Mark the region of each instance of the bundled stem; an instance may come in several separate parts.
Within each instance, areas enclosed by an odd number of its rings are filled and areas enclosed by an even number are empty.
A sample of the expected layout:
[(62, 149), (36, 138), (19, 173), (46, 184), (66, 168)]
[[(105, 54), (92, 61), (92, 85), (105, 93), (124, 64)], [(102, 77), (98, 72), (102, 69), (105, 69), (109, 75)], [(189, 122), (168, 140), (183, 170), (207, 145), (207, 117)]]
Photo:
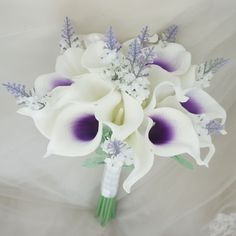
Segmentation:
[(96, 215), (99, 219), (100, 220), (100, 224), (103, 226), (107, 225), (108, 222), (114, 218), (115, 218), (116, 214), (117, 202), (116, 197), (112, 198), (107, 198), (101, 195), (100, 195), (97, 208), (96, 211)]
[(110, 220), (114, 219), (116, 215), (117, 201), (116, 197), (119, 185), (119, 182), (122, 165), (114, 165), (114, 163), (108, 162), (105, 166), (104, 173), (101, 190), (101, 194), (99, 198), (98, 205), (96, 211), (96, 215), (99, 219), (102, 226), (105, 226)]

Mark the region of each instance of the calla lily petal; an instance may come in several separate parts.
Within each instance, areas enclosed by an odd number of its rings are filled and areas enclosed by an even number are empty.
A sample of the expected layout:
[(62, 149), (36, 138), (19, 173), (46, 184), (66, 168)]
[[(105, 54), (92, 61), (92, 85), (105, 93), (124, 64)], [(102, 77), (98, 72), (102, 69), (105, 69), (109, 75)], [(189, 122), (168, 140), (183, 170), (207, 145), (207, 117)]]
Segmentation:
[[(67, 97), (71, 87), (73, 83), (69, 86), (66, 85), (62, 86), (60, 85), (65, 82), (69, 85), (71, 82), (71, 80), (65, 77), (61, 77), (61, 82), (60, 80), (58, 84), (58, 76), (55, 77), (55, 73), (43, 76), (42, 76), (37, 79), (35, 83), (35, 87), (36, 95), (40, 97), (40, 96), (44, 96), (43, 102), (45, 102), (45, 106), (41, 109), (37, 110), (34, 110), (29, 107), (22, 107), (17, 111), (19, 114), (31, 117), (34, 121), (36, 127), (42, 134), (48, 138), (50, 138), (55, 122), (60, 111), (64, 104), (68, 101)], [(57, 85), (61, 84), (50, 91), (56, 80)], [(61, 99), (65, 101), (65, 102), (60, 104)], [(47, 94), (49, 96), (45, 96)]]
[(37, 96), (42, 97), (44, 96), (56, 88), (60, 87), (69, 86), (73, 84), (75, 82), (67, 76), (56, 73), (49, 73), (51, 74), (47, 74), (39, 76), (35, 81), (34, 87), (36, 92)]
[[(196, 132), (199, 132), (198, 129), (199, 124), (198, 123), (199, 121), (198, 114), (194, 114), (185, 109), (184, 107), (180, 105), (175, 96), (169, 96), (158, 105), (161, 107), (171, 107), (180, 110), (190, 117), (194, 126), (196, 130)], [(201, 157), (204, 163), (204, 165), (208, 167), (208, 164), (215, 152), (215, 147), (212, 142), (211, 137), (208, 133), (206, 129), (203, 133), (203, 130), (198, 136), (199, 140), (200, 148), (208, 148), (209, 151), (208, 152), (205, 157)], [(223, 114), (220, 112), (219, 113), (215, 113), (214, 118), (217, 118), (225, 116), (224, 115), (224, 111)], [(207, 111), (205, 116), (205, 113), (204, 115), (209, 121), (209, 117), (207, 117), (208, 112)], [(222, 134), (226, 134), (226, 133), (223, 129), (221, 132)], [(221, 109), (219, 110), (222, 111)], [(202, 129), (204, 128), (203, 126)]]
[(165, 157), (169, 157), (180, 154), (186, 153), (192, 156), (200, 166), (204, 164), (200, 158), (200, 152), (198, 136), (192, 124), (191, 119), (182, 112), (178, 110), (172, 108), (162, 107), (154, 110), (148, 114), (153, 122), (152, 126), (148, 127), (146, 134), (146, 139), (150, 145), (154, 153), (159, 156)]
[(90, 33), (92, 34), (80, 35), (79, 34), (79, 38), (84, 42), (86, 48), (91, 44), (95, 43), (96, 42), (104, 40), (104, 35), (99, 33)]
[(154, 60), (153, 64), (160, 67), (165, 70), (176, 75), (181, 75), (187, 72), (191, 64), (191, 54), (188, 52), (186, 50), (182, 45), (175, 43), (168, 43), (168, 44), (164, 46), (158, 43), (155, 47), (155, 51), (157, 52), (157, 56)]
[(70, 48), (66, 50), (63, 54), (57, 57), (57, 59), (55, 69), (56, 72), (62, 74), (69, 76), (76, 76), (81, 74), (86, 73), (87, 70), (81, 65), (81, 60), (83, 53), (84, 55), (84, 50), (80, 48), (76, 47), (78, 48)]
[(128, 193), (130, 193), (131, 187), (140, 179), (149, 172), (153, 165), (154, 159), (154, 154), (151, 152), (149, 147), (145, 141), (144, 137), (137, 131), (135, 133), (130, 136), (127, 140), (128, 143), (132, 149), (134, 154), (134, 169), (127, 178), (124, 182), (123, 185), (124, 190)]
[(189, 89), (187, 88), (195, 87), (196, 85), (196, 65), (192, 65), (188, 71), (184, 74), (180, 76), (181, 85), (183, 86), (180, 86), (184, 89)]
[(199, 88), (194, 88), (186, 91), (186, 96), (189, 97), (188, 101), (184, 102), (180, 104), (189, 112), (196, 115), (204, 114), (210, 119), (220, 118), (222, 119), (222, 123), (224, 123), (226, 119), (226, 113), (224, 109), (215, 101), (215, 99), (210, 96), (210, 95)]
[(202, 148), (208, 148), (208, 152), (205, 157), (204, 159), (203, 157), (203, 161), (206, 167), (208, 167), (208, 165), (215, 152), (215, 147), (213, 143), (212, 142), (211, 136), (209, 135), (205, 135), (200, 137), (199, 136), (200, 146)]
[[(180, 78), (174, 75), (169, 73), (161, 68), (157, 67), (152, 67), (148, 69), (150, 70), (149, 71), (150, 91), (152, 93), (156, 87), (157, 86), (163, 82), (167, 82), (167, 81), (173, 84), (173, 86), (180, 87), (181, 87), (181, 83)], [(166, 97), (166, 95), (170, 95), (166, 91), (162, 97)]]
[(188, 97), (185, 96), (183, 92), (179, 86), (176, 86), (172, 83), (168, 81), (164, 82), (163, 82), (156, 86), (156, 88), (155, 88), (150, 101), (146, 107), (145, 110), (147, 112), (153, 109), (157, 108), (158, 105), (161, 100), (162, 102), (163, 98), (164, 98), (168, 96), (168, 94), (172, 94), (175, 93), (176, 97), (178, 100), (179, 101), (184, 102), (188, 100)]
[(47, 156), (51, 154), (66, 156), (83, 156), (92, 153), (99, 145), (101, 141), (102, 133), (102, 124), (95, 118), (94, 111), (94, 106), (86, 104), (80, 103), (73, 103), (64, 108), (58, 116), (56, 120), (55, 124), (47, 150)]
[[(95, 113), (96, 115), (96, 117), (99, 121), (104, 123), (108, 125), (115, 125), (111, 122), (115, 121), (115, 118), (117, 121), (117, 113), (119, 113), (119, 111), (116, 111), (120, 108), (119, 104), (121, 103), (122, 99), (121, 94), (117, 91), (113, 91), (108, 95), (97, 105)], [(123, 116), (123, 111), (122, 113), (119, 117)]]
[(71, 87), (67, 89), (67, 90), (63, 95), (63, 96), (58, 95), (57, 98), (57, 102), (56, 107), (60, 107), (69, 102), (73, 102), (75, 101), (80, 102), (97, 103), (107, 95), (114, 90), (114, 86), (111, 82), (103, 80), (104, 79), (97, 74), (95, 73), (90, 73), (88, 74), (84, 74), (74, 78), (75, 82)]
[[(63, 104), (62, 103), (60, 107), (59, 101), (62, 99), (67, 100), (63, 97), (66, 97), (69, 91), (70, 86), (74, 83), (67, 87), (71, 82), (71, 80), (61, 76), (60, 79), (61, 79), (58, 83), (58, 76), (55, 77), (55, 73), (43, 76), (42, 76), (37, 79), (35, 83), (35, 87), (36, 95), (40, 97), (40, 96), (44, 97), (43, 102), (45, 102), (45, 106), (41, 109), (37, 110), (34, 110), (29, 107), (24, 107), (20, 108), (17, 112), (22, 115), (28, 116), (32, 118), (37, 128), (42, 134), (48, 138), (50, 138), (56, 120), (58, 115), (59, 114)], [(59, 85), (50, 91), (53, 86), (55, 86), (54, 81)], [(67, 85), (60, 86), (66, 81)], [(45, 96), (47, 94), (49, 96)]]
[(167, 97), (171, 95), (176, 94), (177, 97), (179, 101), (185, 101), (189, 99), (184, 95), (184, 92), (181, 87), (181, 83), (179, 78), (167, 72), (160, 68), (155, 67), (157, 68), (150, 68), (149, 74), (150, 88), (150, 93), (151, 95), (146, 108), (145, 107), (146, 111), (148, 111), (157, 107), (157, 104)]
[(81, 60), (82, 65), (89, 71), (92, 72), (101, 72), (105, 67), (104, 60), (103, 62), (102, 57), (104, 57), (105, 50), (104, 50), (106, 45), (104, 41), (97, 41), (97, 42), (90, 44), (86, 50), (85, 51)]
[(60, 111), (59, 109), (54, 109), (52, 105), (48, 104), (42, 109), (40, 110), (33, 110), (27, 107), (22, 107), (16, 112), (22, 115), (28, 116), (32, 118), (34, 122), (36, 127), (40, 132), (42, 134), (49, 139), (50, 139), (55, 122)]
[[(112, 130), (114, 135), (117, 139), (124, 140), (140, 126), (143, 120), (143, 111), (141, 106), (136, 100), (126, 93), (122, 93), (122, 101), (119, 102), (120, 99), (118, 95), (111, 94), (111, 96), (109, 96), (101, 102), (96, 110), (96, 116), (100, 121), (109, 126)], [(114, 98), (111, 97), (114, 96)]]

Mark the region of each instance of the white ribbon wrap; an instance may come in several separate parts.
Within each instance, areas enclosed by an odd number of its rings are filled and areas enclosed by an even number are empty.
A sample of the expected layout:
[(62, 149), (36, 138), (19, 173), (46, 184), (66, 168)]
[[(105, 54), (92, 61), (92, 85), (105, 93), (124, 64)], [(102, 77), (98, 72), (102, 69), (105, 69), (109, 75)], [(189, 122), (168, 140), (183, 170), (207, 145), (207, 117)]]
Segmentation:
[(120, 176), (123, 163), (106, 162), (104, 170), (103, 178), (102, 183), (102, 187), (101, 191), (102, 195), (103, 196), (107, 198), (112, 198), (116, 196), (118, 191), (119, 183)]

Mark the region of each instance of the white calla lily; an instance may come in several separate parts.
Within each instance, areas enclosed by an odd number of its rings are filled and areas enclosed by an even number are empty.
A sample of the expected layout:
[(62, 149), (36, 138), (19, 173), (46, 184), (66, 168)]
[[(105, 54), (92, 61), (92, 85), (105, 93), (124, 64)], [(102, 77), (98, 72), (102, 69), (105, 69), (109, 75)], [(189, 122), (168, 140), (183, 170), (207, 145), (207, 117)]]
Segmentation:
[(55, 121), (57, 117), (60, 112), (60, 107), (58, 103), (62, 99), (64, 100), (69, 91), (69, 87), (75, 82), (67, 76), (56, 73), (49, 73), (51, 74), (40, 75), (35, 81), (34, 87), (36, 99), (41, 99), (45, 102), (45, 106), (41, 109), (37, 110), (37, 109), (34, 110), (27, 106), (19, 109), (17, 112), (22, 115), (28, 116), (32, 118), (37, 128), (42, 134), (48, 138), (50, 138), (54, 125)]
[(177, 97), (179, 101), (185, 101), (188, 99), (184, 94), (184, 92), (181, 87), (181, 82), (179, 78), (179, 77), (173, 75), (160, 68), (153, 68), (153, 67), (149, 69), (150, 93), (151, 95), (147, 102), (148, 105), (146, 106), (145, 110), (148, 111), (157, 107), (157, 104), (167, 97), (171, 95), (176, 94)]
[(96, 41), (98, 42), (91, 43), (87, 48), (84, 53), (82, 58), (81, 59), (81, 63), (88, 71), (92, 72), (96, 72), (101, 73), (105, 66), (104, 60), (102, 59), (105, 55), (105, 47), (106, 45), (104, 41)]
[(40, 132), (42, 134), (49, 139), (50, 139), (55, 122), (59, 113), (60, 113), (60, 109), (56, 109), (55, 106), (55, 104), (48, 101), (46, 105), (43, 109), (39, 110), (32, 110), (32, 109), (28, 107), (23, 107), (21, 108), (16, 112), (22, 115), (28, 116), (32, 118), (36, 127)]
[(157, 105), (160, 107), (166, 107), (166, 106), (178, 109), (185, 113), (194, 119), (194, 117), (203, 115), (204, 114), (207, 118), (208, 120), (215, 119), (222, 119), (222, 123), (224, 124), (226, 119), (226, 113), (222, 106), (213, 98), (207, 93), (201, 89), (197, 88), (195, 88), (191, 89), (185, 90), (185, 96), (188, 97), (188, 100), (184, 102), (180, 102), (176, 97), (177, 96), (170, 96), (163, 100)]
[(208, 151), (204, 159), (203, 160), (204, 163), (207, 168), (209, 165), (209, 163), (215, 152), (215, 147), (213, 143), (212, 142), (211, 136), (209, 135), (204, 135), (200, 137), (199, 136), (200, 147), (203, 148), (208, 148)]
[(65, 51), (62, 55), (58, 56), (56, 61), (55, 70), (58, 73), (63, 74), (69, 76), (76, 76), (87, 72), (87, 70), (83, 67), (81, 63), (81, 59), (84, 53), (84, 50), (78, 47), (76, 48), (70, 48)]
[(180, 76), (179, 77), (181, 82), (181, 86), (183, 89), (187, 89), (193, 87), (195, 87), (197, 85), (196, 82), (196, 67), (197, 67), (196, 65), (192, 65), (186, 73)]
[(131, 187), (140, 179), (149, 172), (153, 165), (154, 159), (154, 155), (150, 150), (150, 148), (142, 135), (137, 131), (131, 135), (127, 140), (127, 141), (129, 145), (132, 149), (133, 150), (134, 168), (130, 174), (124, 182), (123, 185), (124, 190), (128, 193), (130, 193)]
[(60, 87), (69, 86), (73, 84), (74, 82), (72, 79), (67, 76), (57, 73), (49, 73), (51, 74), (47, 74), (39, 76), (35, 81), (34, 86), (37, 96), (42, 97), (46, 95), (56, 88)]
[(79, 38), (83, 41), (86, 48), (90, 45), (96, 42), (104, 40), (104, 35), (99, 33), (90, 33), (92, 34), (80, 35), (79, 34)]
[(145, 137), (151, 148), (156, 155), (163, 157), (170, 157), (181, 154), (186, 153), (192, 156), (200, 166), (204, 164), (200, 158), (200, 152), (198, 136), (192, 124), (191, 119), (182, 112), (176, 109), (171, 108), (167, 107), (162, 107), (154, 110), (148, 114), (148, 115), (153, 122), (147, 129)]
[(186, 50), (182, 45), (175, 43), (168, 43), (167, 45), (157, 44), (155, 47), (155, 52), (157, 53), (157, 57), (154, 60), (153, 64), (167, 71), (176, 75), (181, 75), (187, 72), (190, 67), (191, 63), (191, 54), (188, 52)]
[(80, 102), (97, 103), (107, 95), (114, 90), (114, 86), (111, 82), (107, 81), (106, 81), (99, 75), (95, 73), (87, 73), (89, 74), (84, 74), (74, 78), (75, 83), (73, 83), (63, 95), (63, 96), (58, 95), (56, 99), (57, 99), (57, 104), (55, 106), (60, 107), (69, 102), (71, 102), (75, 101)]
[(185, 96), (184, 96), (183, 92), (179, 86), (176, 86), (172, 83), (168, 81), (164, 82), (163, 82), (156, 86), (152, 94), (152, 96), (145, 109), (146, 113), (147, 112), (157, 107), (159, 102), (161, 101), (169, 95), (175, 93), (176, 97), (178, 100), (179, 101), (184, 102), (188, 100), (189, 99)]
[(204, 113), (209, 119), (221, 118), (223, 123), (225, 122), (226, 118), (226, 113), (224, 109), (216, 102), (214, 98), (213, 98), (207, 93), (201, 89), (199, 88), (193, 88), (185, 91), (186, 96), (190, 98), (185, 102), (181, 103), (182, 106), (189, 112), (193, 114), (199, 115)]
[(115, 92), (106, 97), (102, 102), (100, 102), (96, 110), (96, 115), (97, 119), (105, 124), (110, 127), (113, 132), (113, 134), (117, 139), (124, 140), (140, 126), (143, 120), (143, 110), (140, 104), (131, 96), (124, 92), (122, 94), (122, 100), (119, 95)]
[(150, 118), (147, 118), (145, 123), (146, 123), (142, 129), (145, 133), (144, 135), (137, 131), (134, 133), (126, 140), (133, 150), (134, 156), (134, 169), (124, 182), (123, 187), (125, 191), (129, 193), (132, 186), (140, 179), (149, 172), (153, 165), (154, 155), (162, 157), (172, 157), (181, 154), (186, 153), (192, 156), (196, 161), (200, 165), (206, 165), (200, 158), (200, 150), (198, 138), (190, 119), (182, 112), (172, 108), (166, 107), (156, 109), (149, 113)]
[(56, 120), (49, 144), (48, 145), (47, 152), (46, 156), (53, 154), (57, 155), (68, 156), (84, 156), (88, 154), (93, 152), (99, 145), (101, 141), (102, 133), (102, 125), (95, 117), (94, 113), (95, 107), (86, 103), (73, 103), (68, 105), (61, 111)]
[[(200, 148), (208, 148), (208, 152), (205, 157), (200, 158), (203, 160), (205, 166), (208, 166), (208, 164), (215, 152), (215, 148), (212, 142), (212, 140), (207, 128), (207, 123), (212, 120), (220, 119), (223, 127), (226, 119), (226, 113), (224, 109), (208, 94), (199, 88), (195, 88), (190, 90), (186, 90), (186, 96), (190, 97), (186, 104), (182, 102), (182, 106), (177, 100), (175, 96), (168, 97), (159, 104), (159, 107), (166, 107), (166, 106), (174, 108), (180, 110), (190, 117), (197, 133), (199, 138)], [(223, 129), (218, 132), (225, 135), (226, 133)]]

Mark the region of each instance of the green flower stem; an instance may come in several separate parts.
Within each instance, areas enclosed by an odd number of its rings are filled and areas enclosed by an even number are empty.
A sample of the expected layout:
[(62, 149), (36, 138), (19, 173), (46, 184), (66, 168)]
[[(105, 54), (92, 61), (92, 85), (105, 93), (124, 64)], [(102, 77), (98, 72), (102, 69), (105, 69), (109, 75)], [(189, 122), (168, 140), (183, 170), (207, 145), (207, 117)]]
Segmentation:
[(96, 211), (96, 215), (99, 219), (100, 223), (102, 226), (106, 226), (108, 223), (108, 222), (114, 218), (115, 218), (116, 214), (117, 201), (116, 197), (111, 198), (107, 198), (101, 195), (100, 195), (97, 208)]

